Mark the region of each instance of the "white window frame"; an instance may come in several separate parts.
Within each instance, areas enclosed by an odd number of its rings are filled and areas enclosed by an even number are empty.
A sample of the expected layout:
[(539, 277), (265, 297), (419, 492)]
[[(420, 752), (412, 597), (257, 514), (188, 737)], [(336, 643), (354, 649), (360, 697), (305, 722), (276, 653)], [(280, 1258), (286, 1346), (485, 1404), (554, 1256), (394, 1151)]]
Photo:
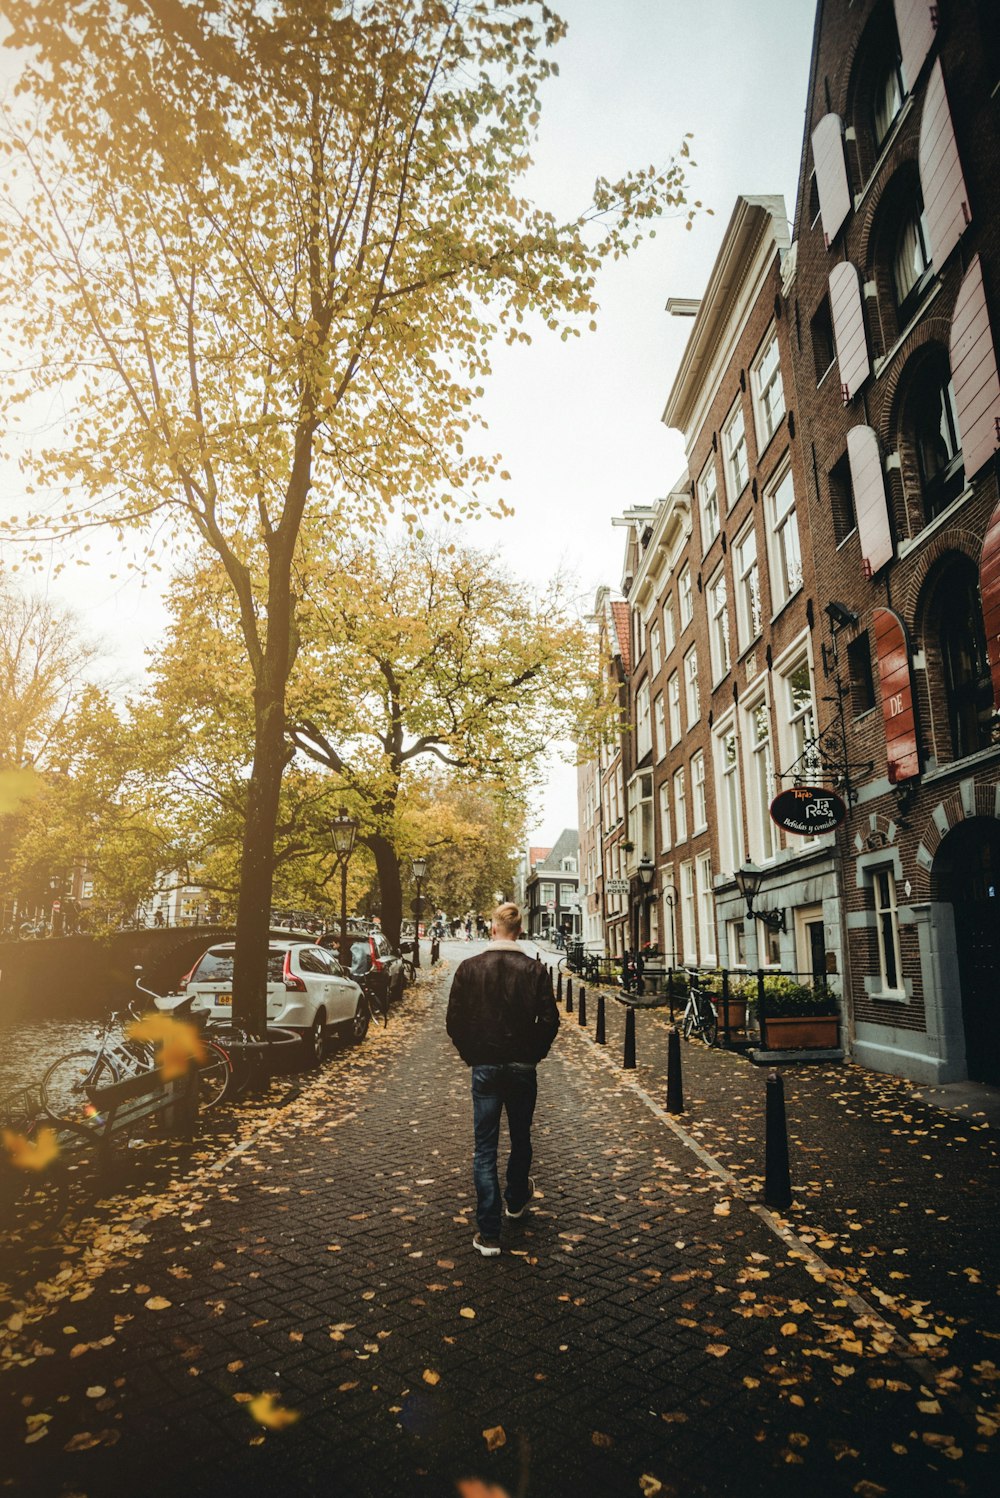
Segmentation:
[[(743, 730), (741, 737), (744, 754), (744, 794), (747, 811), (749, 857), (756, 863), (772, 862), (779, 850), (777, 831), (769, 815), (769, 804), (775, 793), (774, 735), (770, 702), (766, 691), (743, 706)], [(765, 740), (758, 737), (758, 712), (767, 728)]]
[(699, 856), (695, 861), (700, 957), (702, 964), (714, 964), (717, 959), (717, 943), (715, 913), (715, 902), (712, 875), (712, 858), (710, 852)]
[(554, 881), (539, 881), (539, 905), (543, 907), (547, 906), (549, 902), (555, 902), (556, 894), (556, 885)]
[(665, 779), (659, 784), (658, 797), (658, 804), (660, 823), (660, 852), (668, 852), (672, 846), (671, 835), (671, 809), (670, 804), (671, 786), (669, 780)]
[(686, 861), (680, 865), (679, 873), (680, 877), (681, 932), (683, 959), (685, 963), (693, 965), (698, 964), (696, 905), (697, 898), (694, 865), (693, 861)]
[(659, 623), (654, 623), (649, 629), (650, 675), (655, 678), (659, 673), (662, 665), (661, 632)]
[(654, 756), (656, 761), (660, 762), (665, 756), (667, 748), (664, 698), (662, 692), (657, 694), (653, 704), (653, 726)]
[(797, 502), (790, 464), (784, 464), (768, 487), (764, 494), (769, 556), (769, 570), (772, 610), (775, 616), (801, 590), (803, 577), (801, 547), (798, 527)]
[[(735, 713), (730, 713), (723, 722), (717, 725), (713, 735), (716, 785), (716, 815), (720, 868), (733, 873), (743, 865), (744, 845), (742, 809), (743, 804), (740, 768), (740, 746)], [(732, 743), (732, 758), (727, 751), (728, 742)]]
[(668, 594), (663, 603), (663, 621), (664, 657), (668, 656), (676, 644), (676, 632), (673, 599), (673, 594)]
[(681, 634), (690, 625), (693, 619), (693, 589), (690, 565), (685, 563), (678, 575), (678, 588)]
[(727, 967), (732, 968), (744, 968), (748, 967), (746, 945), (746, 930), (744, 920), (741, 918), (732, 920), (726, 922), (727, 942)]
[[(733, 564), (738, 646), (741, 655), (760, 636), (763, 624), (763, 614), (760, 584), (760, 566), (756, 530), (752, 521), (733, 543)], [(745, 557), (745, 548), (751, 540), (753, 544), (753, 557), (748, 566)]]
[[(807, 784), (822, 784), (824, 778), (819, 757), (814, 751), (814, 763), (807, 764), (804, 759), (807, 739), (815, 739), (818, 725), (814, 674), (806, 642), (805, 647), (795, 652), (794, 656), (775, 664), (774, 673), (778, 680), (780, 694), (778, 716), (782, 749), (782, 771), (788, 773), (793, 772)], [(796, 704), (793, 694), (792, 678), (804, 669), (808, 673), (809, 701), (807, 705)]]
[(667, 688), (668, 709), (670, 730), (670, 745), (673, 746), (680, 742), (682, 736), (681, 699), (680, 672), (676, 670), (668, 677)]
[(674, 839), (678, 844), (686, 841), (688, 836), (687, 819), (687, 799), (685, 779), (685, 769), (683, 765), (675, 770), (672, 777), (672, 788)]
[[(891, 864), (882, 864), (869, 868), (868, 873), (871, 879), (876, 930), (876, 945), (878, 953), (881, 990), (882, 995), (905, 997), (905, 988), (903, 979), (895, 872)], [(893, 962), (895, 967), (896, 983), (891, 983), (887, 955), (887, 934), (891, 941)]]
[(687, 717), (687, 727), (689, 731), (700, 719), (700, 706), (698, 676), (697, 646), (693, 645), (686, 653), (684, 657), (684, 692)]
[(713, 686), (717, 685), (731, 669), (730, 631), (728, 607), (728, 586), (724, 567), (720, 566), (709, 581), (706, 590), (708, 616), (710, 652)]
[(724, 474), (729, 508), (733, 505), (749, 481), (749, 462), (745, 420), (742, 402), (738, 397), (723, 427)]
[(649, 681), (646, 677), (637, 689), (635, 698), (636, 710), (636, 754), (637, 762), (642, 760), (652, 749)]
[(706, 551), (719, 533), (721, 526), (717, 471), (714, 455), (706, 463), (697, 484), (701, 524), (702, 551)]
[(786, 409), (778, 339), (776, 325), (772, 324), (751, 367), (751, 382), (759, 453), (763, 453), (781, 422)]
[(708, 825), (706, 772), (704, 751), (698, 750), (690, 759), (692, 798), (692, 832), (696, 833), (706, 830)]

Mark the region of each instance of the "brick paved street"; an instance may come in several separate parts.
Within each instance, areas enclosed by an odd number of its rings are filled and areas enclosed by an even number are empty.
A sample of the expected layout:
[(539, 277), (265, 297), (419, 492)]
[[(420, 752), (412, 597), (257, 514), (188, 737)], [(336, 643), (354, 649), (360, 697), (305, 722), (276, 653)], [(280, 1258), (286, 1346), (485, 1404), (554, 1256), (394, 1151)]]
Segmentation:
[[(976, 1426), (973, 1405), (995, 1406), (996, 1289), (994, 1137), (926, 1111), (928, 1134), (915, 1136), (890, 1110), (895, 1084), (875, 1079), (886, 1117), (871, 1107), (861, 1072), (797, 1073), (788, 1093), (813, 1107), (816, 1135), (801, 1117), (792, 1126), (812, 1152), (802, 1203), (787, 1218), (812, 1244), (781, 1236), (754, 1204), (761, 1145), (751, 1118), (764, 1080), (739, 1059), (684, 1047), (689, 1111), (682, 1123), (723, 1166), (697, 1154), (661, 1115), (666, 1030), (640, 1015), (640, 1070), (627, 1080), (618, 1072), (618, 1005), (609, 1005), (609, 1047), (602, 1053), (569, 1015), (541, 1078), (535, 1134), (538, 1197), (529, 1218), (505, 1228), (505, 1255), (489, 1262), (474, 1255), (468, 1076), (443, 1033), (446, 981), (424, 982), (358, 1052), (343, 1052), (231, 1157), (164, 1184), (151, 1204), (106, 1203), (100, 1242), (81, 1239), (9, 1321), (3, 1337), (1, 1489), (23, 1495), (253, 1494), (450, 1495), (471, 1477), (530, 1498), (631, 1494), (983, 1494), (997, 1490), (994, 1457)], [(269, 1390), (299, 1419), (265, 1432), (249, 1415), (248, 1401)], [(929, 1279), (937, 1293), (924, 1315), (913, 1310)], [(881, 1180), (877, 1151), (885, 1148), (894, 1184)], [(924, 1338), (900, 1352), (899, 1332)], [(468, 1498), (500, 1493), (469, 1485)]]

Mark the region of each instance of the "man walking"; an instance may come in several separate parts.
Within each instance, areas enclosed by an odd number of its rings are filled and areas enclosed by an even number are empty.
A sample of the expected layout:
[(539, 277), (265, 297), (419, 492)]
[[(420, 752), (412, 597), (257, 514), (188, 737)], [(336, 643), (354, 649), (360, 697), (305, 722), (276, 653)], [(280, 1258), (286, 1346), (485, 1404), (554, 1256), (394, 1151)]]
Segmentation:
[(497, 1159), (501, 1112), (506, 1111), (511, 1146), (506, 1175), (505, 1208), (507, 1218), (521, 1218), (535, 1190), (529, 1173), (532, 1159), (531, 1127), (537, 1092), (536, 1064), (547, 1055), (560, 1025), (549, 968), (529, 955), (517, 939), (522, 926), (517, 906), (503, 903), (493, 912), (490, 944), (486, 951), (461, 962), (453, 978), (447, 1012), (446, 1028), (463, 1061), (472, 1068), (474, 1139), (473, 1177), (476, 1190), (478, 1231), (472, 1245), (485, 1258), (500, 1254), (501, 1203)]

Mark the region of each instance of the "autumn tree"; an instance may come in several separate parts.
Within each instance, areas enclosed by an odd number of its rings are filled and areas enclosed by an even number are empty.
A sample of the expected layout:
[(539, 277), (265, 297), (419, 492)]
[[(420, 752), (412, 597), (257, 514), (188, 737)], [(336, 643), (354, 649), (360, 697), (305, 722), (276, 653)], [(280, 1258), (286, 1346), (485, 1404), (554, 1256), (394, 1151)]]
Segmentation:
[(595, 314), (595, 275), (604, 257), (626, 253), (653, 214), (684, 201), (683, 162), (597, 183), (591, 207), (566, 224), (518, 194), (538, 117), (538, 96), (563, 26), (541, 0), (360, 0), (338, 7), (321, 0), (73, 0), (7, 0), (8, 46), (21, 52), (21, 75), (3, 112), (0, 289), (12, 376), (2, 391), (6, 422), (18, 398), (67, 413), (56, 440), (32, 453), (34, 499), (13, 534), (58, 537), (107, 523), (146, 565), (178, 538), (197, 537), (217, 554), (236, 602), (252, 679), (254, 749), (243, 834), (234, 1013), (254, 1030), (264, 1024), (267, 924), (282, 773), (295, 750), (285, 734), (286, 687), (301, 641), (293, 574), (303, 531), (339, 533), (403, 503), (408, 517), (438, 506), (453, 517), (470, 513), (496, 464), (469, 435), (496, 331), (526, 339), (525, 321), (541, 320), (566, 335)]

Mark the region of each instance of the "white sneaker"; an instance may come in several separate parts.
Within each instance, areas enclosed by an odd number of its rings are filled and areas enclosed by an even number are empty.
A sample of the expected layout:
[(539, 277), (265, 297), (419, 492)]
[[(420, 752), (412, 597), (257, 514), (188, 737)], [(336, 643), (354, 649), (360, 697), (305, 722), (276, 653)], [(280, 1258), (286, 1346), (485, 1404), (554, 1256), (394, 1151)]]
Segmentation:
[(472, 1240), (474, 1249), (481, 1255), (485, 1257), (499, 1256), (501, 1252), (501, 1245), (499, 1240), (486, 1237), (477, 1232)]
[(533, 1178), (529, 1176), (528, 1181), (529, 1194), (527, 1199), (520, 1209), (514, 1210), (508, 1205), (505, 1205), (505, 1216), (509, 1219), (515, 1220), (521, 1218), (524, 1214), (535, 1193), (535, 1186)]

